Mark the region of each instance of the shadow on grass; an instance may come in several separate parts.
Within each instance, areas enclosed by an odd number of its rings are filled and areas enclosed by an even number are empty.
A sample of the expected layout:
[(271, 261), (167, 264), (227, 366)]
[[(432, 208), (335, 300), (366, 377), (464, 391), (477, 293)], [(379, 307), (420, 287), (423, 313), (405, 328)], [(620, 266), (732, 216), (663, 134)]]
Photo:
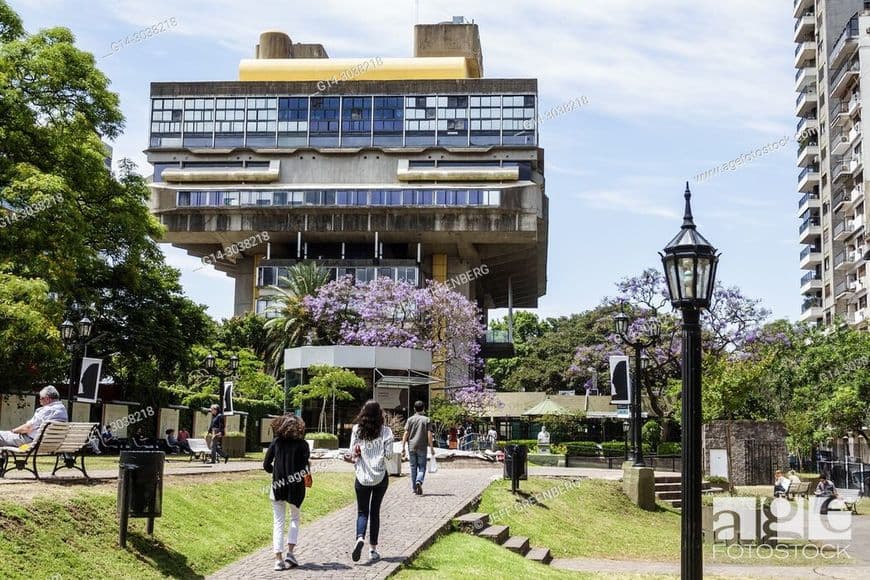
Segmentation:
[(144, 563), (154, 568), (166, 577), (202, 580), (206, 577), (196, 572), (188, 565), (186, 556), (149, 537), (131, 531), (128, 535), (128, 548), (135, 557)]

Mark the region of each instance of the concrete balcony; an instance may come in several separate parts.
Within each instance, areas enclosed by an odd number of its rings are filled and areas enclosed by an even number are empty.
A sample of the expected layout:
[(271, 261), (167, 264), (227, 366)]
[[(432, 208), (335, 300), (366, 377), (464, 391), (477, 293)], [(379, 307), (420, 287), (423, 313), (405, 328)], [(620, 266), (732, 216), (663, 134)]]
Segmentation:
[(806, 41), (798, 44), (795, 51), (795, 59), (794, 68), (802, 68), (803, 64), (810, 59), (815, 60), (817, 47), (815, 41)]
[(808, 88), (800, 93), (796, 99), (795, 116), (800, 117), (806, 116), (813, 110), (817, 109), (818, 103), (818, 96), (814, 88)]
[(801, 278), (800, 294), (807, 294), (822, 289), (823, 285), (820, 276), (815, 272), (810, 272)]
[(860, 257), (856, 251), (843, 250), (834, 256), (834, 271), (847, 271), (852, 268), (852, 266), (856, 265), (857, 261)]
[(817, 79), (817, 73), (816, 64), (813, 62), (803, 63), (806, 65), (798, 69), (795, 76), (795, 92), (801, 92), (810, 86), (814, 87)]
[(817, 297), (810, 297), (804, 301), (799, 319), (802, 322), (814, 321), (814, 320), (822, 318), (823, 314), (823, 310), (821, 298)]
[(801, 118), (796, 125), (796, 134), (799, 138), (802, 135), (814, 135), (819, 133), (819, 124), (818, 119), (814, 114), (813, 116)]
[(852, 189), (850, 193), (850, 201), (846, 207), (843, 208), (847, 210), (852, 209), (865, 200), (863, 184), (859, 184)]
[(801, 224), (799, 231), (799, 243), (804, 244), (809, 244), (815, 239), (821, 236), (821, 226), (818, 218), (812, 218), (805, 221)]
[(833, 239), (836, 241), (841, 241), (849, 237), (854, 231), (854, 226), (851, 220), (843, 220), (835, 225), (833, 231)]
[(801, 16), (809, 11), (812, 11), (814, 7), (814, 0), (794, 0), (794, 9), (793, 14), (794, 18), (800, 18)]
[(840, 98), (846, 94), (854, 81), (859, 77), (860, 71), (860, 66), (857, 60), (841, 68), (834, 76), (830, 85), (830, 93), (832, 97)]
[(849, 113), (849, 103), (841, 102), (835, 105), (832, 102), (831, 121), (830, 123), (832, 127), (847, 126), (851, 121)]
[(835, 213), (844, 208), (844, 206), (850, 202), (850, 192), (846, 190), (840, 189), (832, 196), (832, 200), (831, 205)]
[(806, 142), (799, 147), (797, 158), (797, 165), (800, 167), (806, 167), (816, 163), (819, 155), (819, 147), (817, 142), (812, 141), (810, 142)]
[(862, 135), (862, 131), (860, 122), (854, 125), (849, 132), (848, 137), (850, 146), (855, 146), (861, 139)]
[(800, 217), (810, 209), (820, 209), (821, 207), (820, 196), (816, 193), (807, 193), (800, 198), (798, 208), (798, 217)]
[(819, 186), (819, 175), (818, 168), (810, 166), (805, 168), (799, 173), (798, 180), (798, 191), (808, 193), (814, 191)]
[(832, 136), (830, 143), (831, 149), (831, 154), (841, 156), (849, 150), (850, 144), (849, 136), (843, 133), (839, 133)]
[(814, 12), (804, 12), (803, 15), (796, 19), (794, 30), (794, 35), (793, 39), (796, 43), (810, 40), (814, 38), (815, 32), (816, 17)]
[(836, 300), (848, 298), (852, 296), (854, 292), (852, 288), (846, 280), (844, 280), (834, 286), (834, 297)]
[(847, 25), (839, 37), (833, 44), (828, 60), (829, 66), (833, 69), (840, 66), (850, 58), (856, 51), (858, 47), (858, 18), (853, 18)]
[(847, 105), (847, 113), (851, 119), (853, 117), (861, 110), (861, 102), (860, 95), (854, 95), (850, 100)]
[(852, 176), (852, 169), (849, 161), (840, 160), (836, 160), (832, 158), (831, 163), (832, 181), (836, 183), (842, 180), (846, 180)]
[(800, 269), (805, 270), (816, 270), (817, 266), (822, 262), (822, 253), (818, 247), (811, 246), (807, 246), (800, 252)]
[(850, 325), (861, 326), (861, 327), (866, 326), (866, 324), (870, 319), (870, 310), (866, 307), (847, 315), (846, 320)]

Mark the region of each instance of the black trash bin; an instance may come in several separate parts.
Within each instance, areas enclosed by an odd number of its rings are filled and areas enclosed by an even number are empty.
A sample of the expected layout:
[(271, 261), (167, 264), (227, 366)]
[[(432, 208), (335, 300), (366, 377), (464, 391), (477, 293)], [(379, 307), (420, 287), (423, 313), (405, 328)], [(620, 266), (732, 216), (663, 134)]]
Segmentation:
[[(504, 450), (505, 454), (504, 461), (504, 479), (512, 479), (514, 466), (515, 462), (519, 473), (518, 480), (527, 480), (528, 476), (527, 459), (528, 461), (528, 448), (524, 445), (507, 445)], [(516, 462), (513, 461), (516, 456)]]
[(123, 547), (126, 543), (128, 517), (139, 518), (148, 518), (147, 533), (152, 535), (154, 519), (162, 516), (162, 486), (165, 454), (161, 451), (145, 450), (130, 451), (126, 450), (120, 452), (117, 505), (120, 522), (119, 542)]

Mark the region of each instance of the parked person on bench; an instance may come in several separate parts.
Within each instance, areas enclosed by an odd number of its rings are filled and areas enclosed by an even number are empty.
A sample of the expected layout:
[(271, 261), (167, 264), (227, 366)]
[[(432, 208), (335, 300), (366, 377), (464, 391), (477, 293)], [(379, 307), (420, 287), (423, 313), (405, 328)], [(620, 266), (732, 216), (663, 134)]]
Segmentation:
[(60, 401), (60, 394), (54, 386), (47, 386), (40, 391), (39, 396), (41, 407), (37, 409), (32, 418), (24, 424), (9, 431), (0, 431), (0, 446), (11, 446), (18, 447), (22, 445), (32, 443), (41, 426), (47, 421), (68, 422), (67, 410)]
[(782, 470), (776, 470), (775, 474), (774, 493), (774, 497), (785, 497), (788, 490), (791, 484), (790, 480), (784, 476)]
[(821, 473), (814, 495), (819, 498), (823, 498), (819, 505), (820, 505), (820, 514), (827, 514), (830, 503), (838, 497), (836, 488), (826, 473)]

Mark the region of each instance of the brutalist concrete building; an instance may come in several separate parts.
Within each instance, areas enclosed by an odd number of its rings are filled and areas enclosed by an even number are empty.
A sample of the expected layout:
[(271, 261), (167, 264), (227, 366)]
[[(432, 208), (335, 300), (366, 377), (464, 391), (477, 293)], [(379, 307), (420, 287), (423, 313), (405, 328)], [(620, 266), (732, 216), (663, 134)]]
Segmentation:
[[(265, 311), (270, 299), (269, 286), (278, 283), (284, 269), (302, 260), (313, 260), (336, 276), (351, 274), (360, 282), (382, 275), (423, 285), (425, 278), (448, 282), (483, 308), (534, 307), (546, 290), (548, 199), (544, 191), (544, 151), (538, 147), (536, 79), (486, 79), (477, 25), (458, 17), (451, 22), (415, 26), (415, 55), (411, 58), (329, 58), (323, 45), (293, 43), (284, 32), (263, 32), (253, 58), (240, 61), (239, 80), (208, 82), (154, 82), (151, 86), (151, 124), (147, 157), (154, 166), (151, 209), (167, 229), (163, 240), (209, 261), (235, 280), (235, 312)], [(460, 276), (473, 270), (486, 275)]]

